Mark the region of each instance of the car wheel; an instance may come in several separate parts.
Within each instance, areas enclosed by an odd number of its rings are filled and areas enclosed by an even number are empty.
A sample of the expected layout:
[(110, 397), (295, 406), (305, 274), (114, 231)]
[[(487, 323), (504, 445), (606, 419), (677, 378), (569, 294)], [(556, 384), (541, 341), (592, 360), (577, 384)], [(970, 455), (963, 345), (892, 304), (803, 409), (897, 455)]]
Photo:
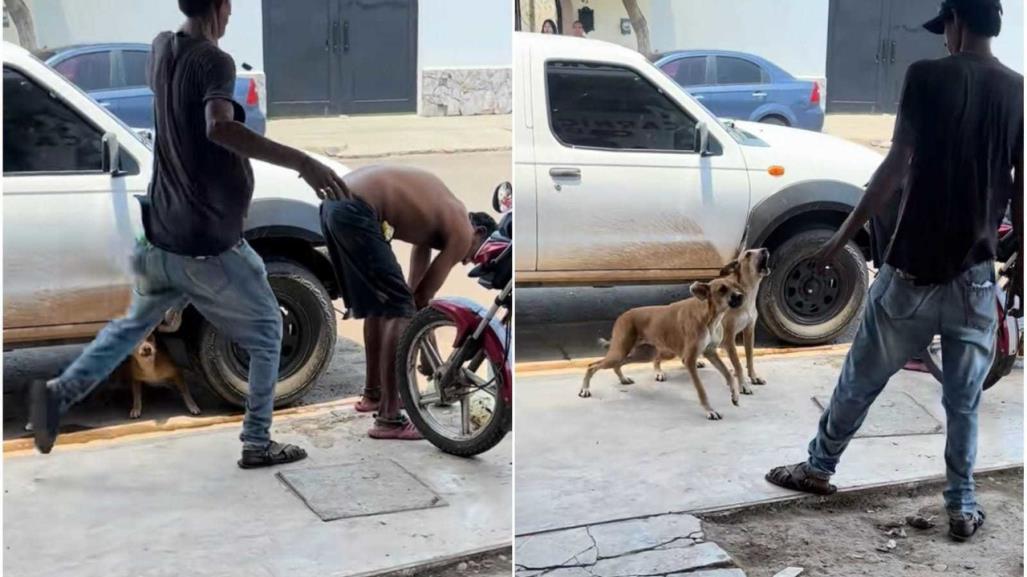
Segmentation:
[(853, 321), (858, 318), (865, 304), (868, 282), (867, 263), (856, 243), (849, 241), (830, 270), (818, 275), (814, 273), (811, 257), (834, 233), (829, 230), (810, 230), (796, 234), (771, 252), (771, 274), (763, 283), (757, 299), (757, 306), (760, 319), (771, 333), (780, 340), (797, 345), (814, 345), (830, 342), (845, 332)]
[(786, 127), (790, 126), (787, 120), (779, 116), (768, 116), (761, 119), (760, 122), (762, 123)]
[[(312, 387), (328, 368), (334, 354), (336, 339), (336, 317), (329, 293), (316, 276), (299, 264), (286, 260), (268, 260), (266, 264), (270, 284), (278, 300), (283, 319), (283, 336), (279, 379), (275, 389), (275, 407), (285, 406), (298, 400)], [(210, 323), (204, 319), (200, 324), (198, 337), (195, 341), (193, 364), (199, 368), (213, 392), (226, 401), (240, 407), (244, 406), (248, 388), (248, 353), (226, 338)]]

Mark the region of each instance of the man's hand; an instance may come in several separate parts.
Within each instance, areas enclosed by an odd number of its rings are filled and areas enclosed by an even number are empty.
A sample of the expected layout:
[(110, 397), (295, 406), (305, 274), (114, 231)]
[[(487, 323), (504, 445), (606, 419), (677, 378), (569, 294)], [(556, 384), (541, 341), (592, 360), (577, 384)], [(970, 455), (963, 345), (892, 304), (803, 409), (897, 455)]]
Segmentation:
[(814, 271), (819, 274), (825, 271), (836, 259), (844, 243), (839, 243), (836, 234), (817, 250), (812, 256)]
[(307, 155), (300, 166), (299, 175), (315, 192), (320, 200), (338, 200), (351, 198), (351, 193), (341, 178), (329, 167)]

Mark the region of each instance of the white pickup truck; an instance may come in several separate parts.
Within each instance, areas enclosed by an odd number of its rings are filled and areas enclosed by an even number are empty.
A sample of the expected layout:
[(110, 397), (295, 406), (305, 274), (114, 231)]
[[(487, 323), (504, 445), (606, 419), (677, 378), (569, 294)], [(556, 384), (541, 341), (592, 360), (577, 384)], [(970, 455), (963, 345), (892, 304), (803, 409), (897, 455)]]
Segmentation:
[(514, 155), (518, 213), (515, 250), (517, 286), (675, 283), (711, 278), (744, 247), (768, 247), (772, 253), (772, 275), (764, 282), (757, 302), (762, 322), (778, 338), (798, 345), (828, 342), (844, 332), (862, 308), (867, 284), (868, 235), (856, 237), (827, 276), (814, 275), (808, 258), (837, 228), (856, 203), (882, 156), (864, 147), (825, 134), (762, 124), (719, 120), (639, 53), (605, 42), (550, 35), (515, 33)]
[[(139, 202), (133, 196), (147, 193), (153, 158), (148, 143), (78, 88), (23, 49), (4, 42), (3, 149), (3, 350), (90, 340), (106, 322), (125, 313), (132, 288), (127, 256), (142, 231)], [(246, 223), (246, 238), (265, 260), (270, 282), (280, 302), (284, 326), (280, 380), (276, 387), (276, 405), (288, 404), (302, 396), (326, 370), (335, 351), (336, 317), (332, 302), (339, 292), (332, 267), (324, 251), (316, 196), (294, 172), (260, 162), (253, 162), (256, 187)], [(189, 308), (177, 335), (185, 345), (187, 356), (216, 393), (227, 401), (241, 406), (246, 396), (248, 356)], [(348, 169), (321, 158), (341, 175)]]

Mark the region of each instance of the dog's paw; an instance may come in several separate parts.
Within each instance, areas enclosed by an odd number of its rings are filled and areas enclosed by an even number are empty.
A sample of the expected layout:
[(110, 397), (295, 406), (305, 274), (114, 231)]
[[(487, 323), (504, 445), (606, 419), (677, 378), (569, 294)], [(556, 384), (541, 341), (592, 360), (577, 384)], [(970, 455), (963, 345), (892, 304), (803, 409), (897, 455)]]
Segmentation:
[(741, 394), (746, 395), (753, 395), (753, 391), (749, 386), (745, 385), (741, 388)]
[(707, 412), (706, 416), (708, 420), (713, 420), (713, 421), (722, 419), (722, 417), (717, 411), (711, 410)]
[(589, 398), (592, 396), (590, 391), (586, 389), (581, 389), (577, 395), (581, 398)]
[(696, 366), (698, 369), (702, 369), (706, 367), (706, 365), (704, 361), (697, 361), (696, 364)]
[(632, 379), (627, 377), (619, 381), (623, 385), (632, 385), (636, 382)]
[(732, 395), (731, 401), (734, 406), (739, 406), (740, 401), (738, 396), (734, 395)]
[(202, 413), (201, 409), (197, 406), (192, 406), (194, 407), (187, 407), (188, 412), (192, 415), (196, 416), (201, 414)]
[(132, 419), (136, 419), (140, 418), (141, 414), (141, 409), (133, 409), (130, 411), (129, 418)]
[(750, 376), (750, 380), (753, 385), (766, 385), (767, 381), (764, 379), (760, 377), (754, 376)]
[(666, 375), (664, 372), (660, 371), (660, 372), (655, 373), (655, 381), (660, 382), (665, 382), (666, 380)]

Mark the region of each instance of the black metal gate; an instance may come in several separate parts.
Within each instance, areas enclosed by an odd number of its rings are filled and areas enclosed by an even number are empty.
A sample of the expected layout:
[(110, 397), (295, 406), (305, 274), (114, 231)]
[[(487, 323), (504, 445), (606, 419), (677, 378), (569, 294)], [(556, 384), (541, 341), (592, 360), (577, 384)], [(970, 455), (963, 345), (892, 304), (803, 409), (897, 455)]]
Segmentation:
[(406, 112), (416, 111), (417, 45), (417, 0), (263, 0), (264, 69), (267, 79), (269, 116), (302, 116), (340, 114)]
[(827, 92), (826, 107), (828, 112), (851, 112), (892, 113), (896, 111), (906, 70), (911, 63), (921, 59), (942, 57), (946, 54), (943, 38), (925, 31), (921, 25), (936, 14), (938, 9), (938, 0), (831, 0), (829, 11), (829, 23), (826, 73), (827, 77)]

